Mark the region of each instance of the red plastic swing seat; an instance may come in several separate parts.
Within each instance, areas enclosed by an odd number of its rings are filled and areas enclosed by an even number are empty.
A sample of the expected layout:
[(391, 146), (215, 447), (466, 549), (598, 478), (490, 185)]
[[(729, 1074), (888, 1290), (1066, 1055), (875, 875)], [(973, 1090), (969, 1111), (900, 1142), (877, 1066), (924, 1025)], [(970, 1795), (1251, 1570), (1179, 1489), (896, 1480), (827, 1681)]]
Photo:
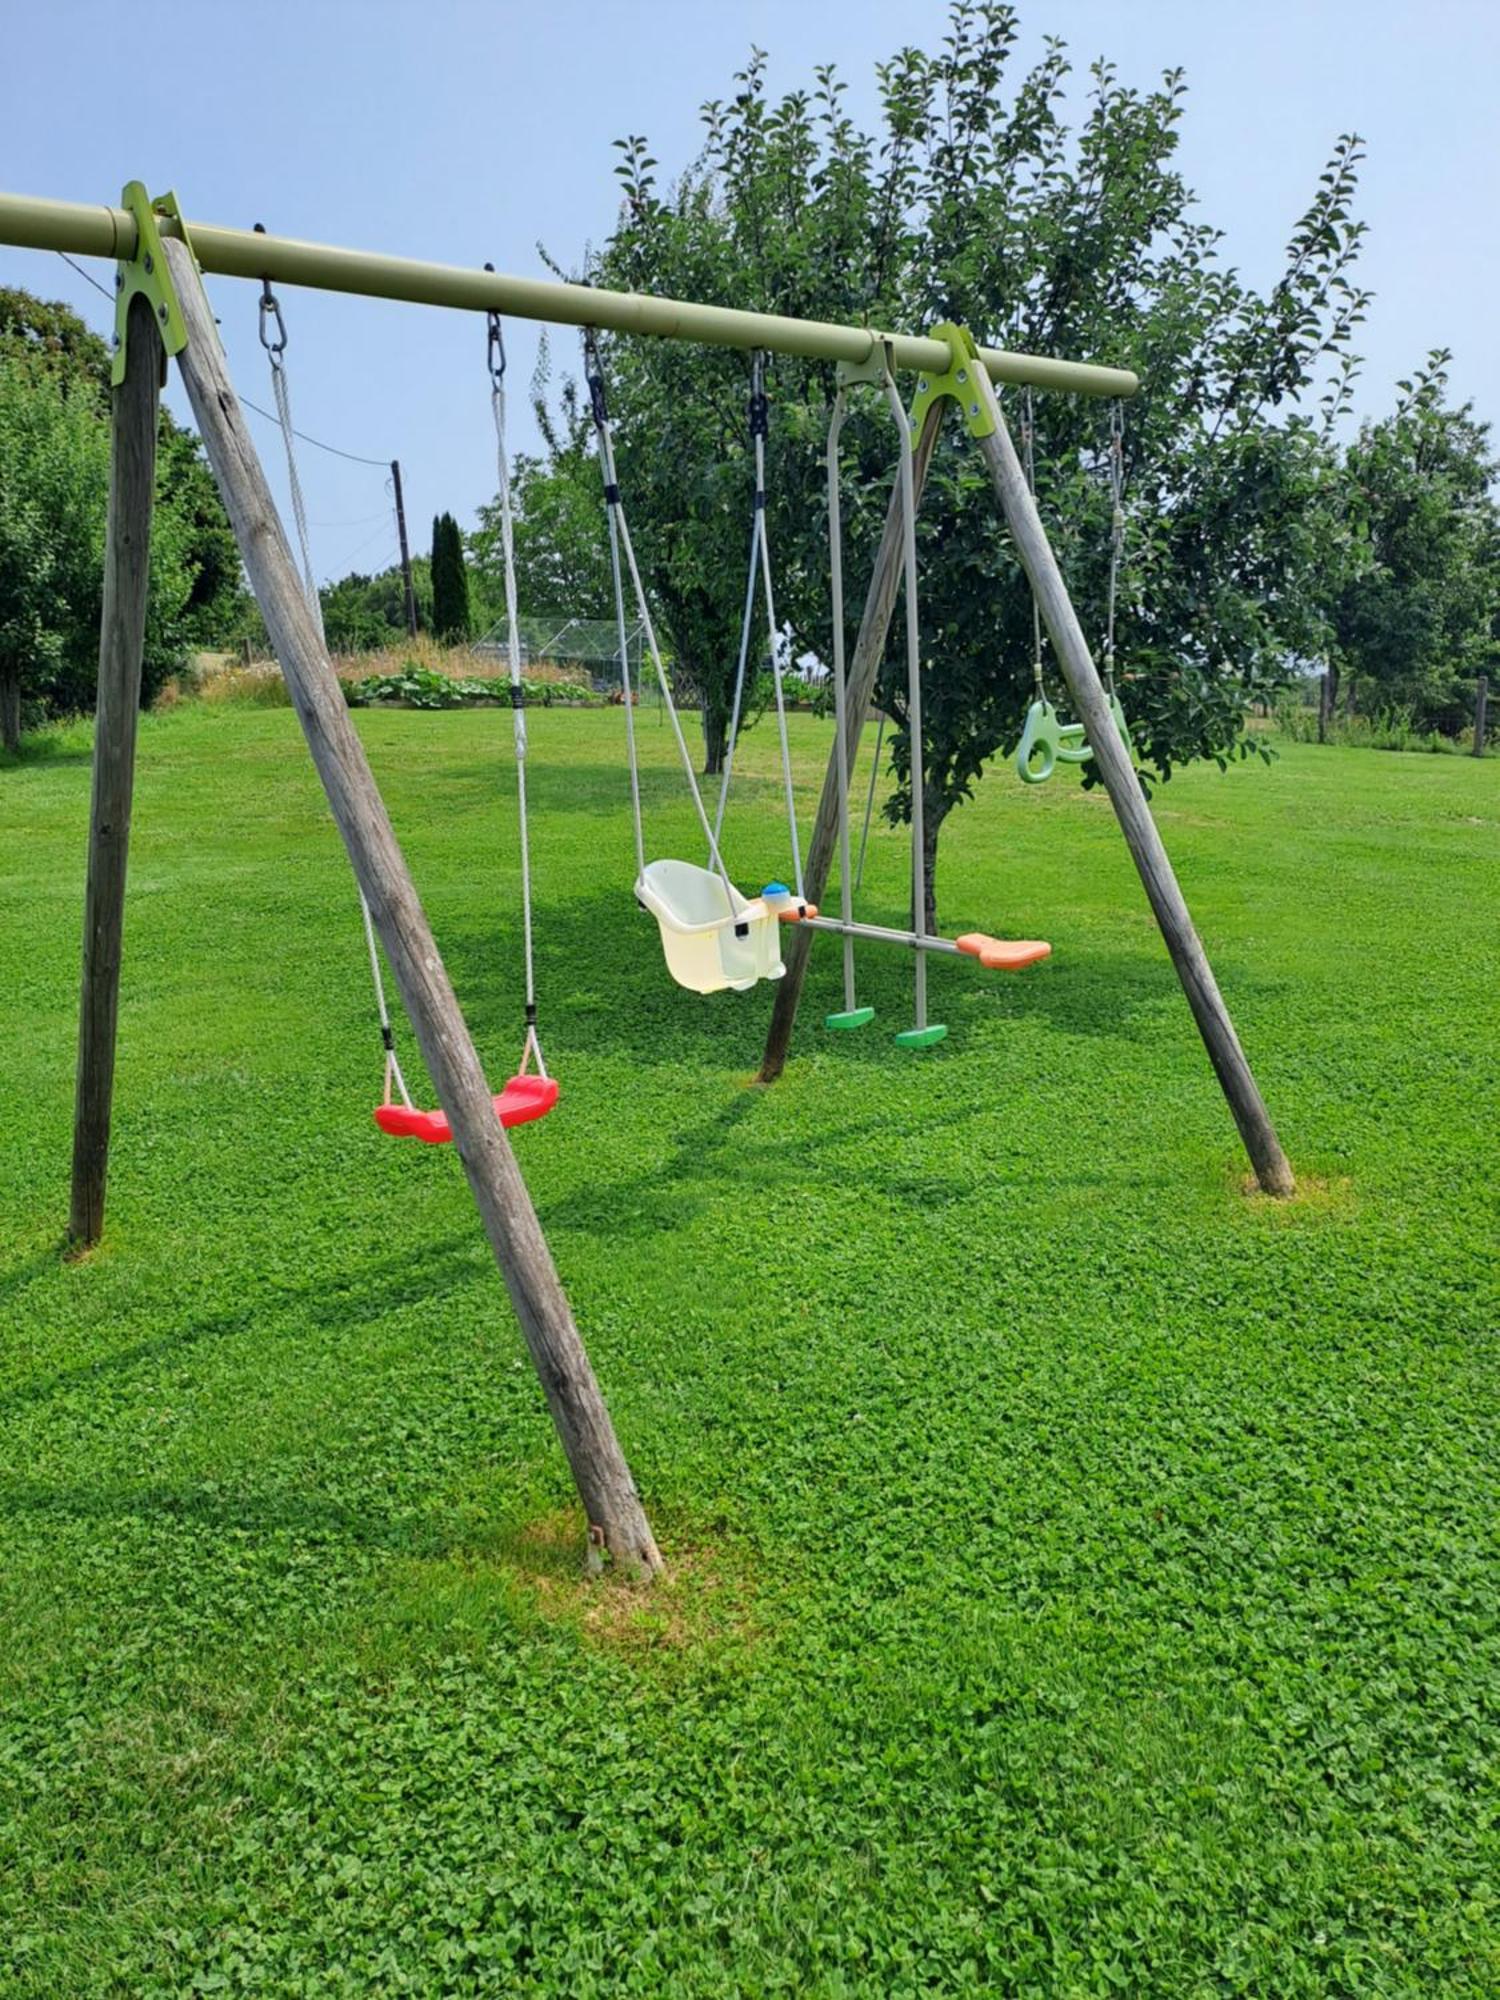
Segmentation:
[[(492, 1102), (501, 1126), (508, 1128), (538, 1119), (547, 1114), (559, 1100), (559, 1086), (555, 1080), (528, 1074), (512, 1077)], [(388, 1135), (413, 1137), (429, 1145), (451, 1142), (452, 1133), (447, 1117), (440, 1109), (429, 1111), (410, 1109), (401, 1104), (388, 1103), (375, 1107), (374, 1118), (377, 1126)]]

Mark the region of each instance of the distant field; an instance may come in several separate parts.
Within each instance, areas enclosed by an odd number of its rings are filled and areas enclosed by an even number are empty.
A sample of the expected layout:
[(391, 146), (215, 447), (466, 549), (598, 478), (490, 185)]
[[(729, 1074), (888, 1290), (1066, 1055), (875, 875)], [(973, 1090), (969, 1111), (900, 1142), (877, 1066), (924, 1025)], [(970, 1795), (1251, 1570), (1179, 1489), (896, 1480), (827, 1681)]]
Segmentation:
[[(621, 714), (540, 710), (530, 717), (542, 1026), (563, 1103), (514, 1140), (673, 1574), (655, 1594), (581, 1582), (569, 1480), (453, 1156), (381, 1138), (369, 1119), (381, 1074), (352, 884), (289, 711), (186, 704), (143, 723), (108, 1241), (91, 1259), (62, 1265), (88, 767), (81, 736), (0, 776), (0, 1992), (22, 1996), (261, 1994), (1492, 1995), (1500, 1990), (1500, 1587), (1496, 1372), (1500, 1288), (1500, 763), (1289, 746), (1275, 766), (1186, 772), (1158, 794), (1161, 829), (1305, 1193), (1286, 1207), (1247, 1197), (1236, 1139), (1104, 799), (994, 771), (943, 834), (944, 924), (1050, 937), (1054, 959), (1013, 980), (934, 963), (933, 1011), (952, 1035), (925, 1057), (892, 1048), (911, 1003), (904, 955), (861, 960), (875, 1027), (835, 1041), (813, 1025), (837, 999), (837, 954), (824, 940), (784, 1083), (752, 1089), (768, 996), (678, 992), (634, 900)], [(520, 1052), (520, 929), (508, 714), (364, 712), (357, 717), (497, 1088)], [(745, 884), (786, 871), (771, 730), (747, 737), (727, 852)], [(655, 715), (642, 718), (649, 849), (695, 855), (691, 813)], [(905, 836), (881, 829), (866, 874), (870, 915), (902, 920)], [(796, 716), (793, 739), (810, 817), (830, 725)]]

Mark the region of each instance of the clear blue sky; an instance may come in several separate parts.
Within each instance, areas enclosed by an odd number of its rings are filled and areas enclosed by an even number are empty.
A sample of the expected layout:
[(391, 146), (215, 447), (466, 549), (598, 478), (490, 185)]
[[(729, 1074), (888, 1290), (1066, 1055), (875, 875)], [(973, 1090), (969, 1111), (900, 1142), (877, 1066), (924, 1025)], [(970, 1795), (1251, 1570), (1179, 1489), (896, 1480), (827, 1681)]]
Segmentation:
[[(18, 192), (112, 202), (126, 178), (177, 191), (191, 217), (536, 274), (538, 237), (565, 263), (610, 229), (615, 207), (612, 138), (645, 132), (665, 169), (685, 164), (699, 145), (698, 105), (723, 94), (753, 41), (770, 51), (773, 91), (809, 82), (814, 63), (834, 59), (850, 83), (853, 109), (873, 113), (873, 65), (905, 42), (936, 45), (947, 13), (942, 0), (716, 5), (710, 0), (540, 0), (325, 0), (148, 4), (134, 17), (98, 0), (58, 0), (11, 12), (0, 84), (0, 185)], [(1372, 225), (1362, 277), (1378, 294), (1364, 336), (1363, 408), (1387, 409), (1395, 382), (1439, 342), (1455, 349), (1454, 385), (1494, 414), (1493, 356), (1500, 317), (1500, 163), (1494, 95), (1500, 72), (1498, 0), (1270, 0), (1253, 9), (1204, 0), (1036, 0), (1021, 7), (1029, 55), (1047, 32), (1064, 37), (1081, 72), (1101, 52), (1138, 85), (1179, 64), (1191, 83), (1181, 164), (1237, 266), (1265, 282), (1337, 133), (1354, 127), (1370, 145), (1359, 208)], [(359, 454), (403, 460), (416, 542), (441, 506), (467, 520), (494, 488), (481, 325), (463, 315), (288, 291), (289, 359), (298, 427)], [(394, 550), (382, 476), (306, 449), (302, 462), (320, 574), (383, 566)], [(211, 281), (239, 387), (269, 403), (252, 285)], [(66, 299), (105, 328), (107, 304), (55, 257), (0, 249), (0, 279)], [(535, 338), (518, 326), (511, 341), (518, 389), (529, 382)], [(279, 492), (274, 433), (257, 426)], [(557, 358), (572, 361), (572, 335), (557, 334)]]

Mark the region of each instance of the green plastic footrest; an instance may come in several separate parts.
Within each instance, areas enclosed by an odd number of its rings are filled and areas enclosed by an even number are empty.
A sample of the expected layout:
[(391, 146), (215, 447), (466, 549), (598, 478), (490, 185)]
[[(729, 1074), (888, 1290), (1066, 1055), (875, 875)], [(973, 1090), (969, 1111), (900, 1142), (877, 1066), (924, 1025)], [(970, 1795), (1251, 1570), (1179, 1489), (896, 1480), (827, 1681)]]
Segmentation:
[(914, 1049), (926, 1049), (935, 1045), (947, 1036), (948, 1030), (944, 1024), (930, 1024), (923, 1028), (914, 1028), (899, 1032), (893, 1038), (897, 1046)]
[(824, 1022), (825, 1028), (835, 1031), (851, 1031), (867, 1025), (875, 1016), (874, 1006), (862, 1006), (846, 1012), (837, 1012), (827, 1015)]

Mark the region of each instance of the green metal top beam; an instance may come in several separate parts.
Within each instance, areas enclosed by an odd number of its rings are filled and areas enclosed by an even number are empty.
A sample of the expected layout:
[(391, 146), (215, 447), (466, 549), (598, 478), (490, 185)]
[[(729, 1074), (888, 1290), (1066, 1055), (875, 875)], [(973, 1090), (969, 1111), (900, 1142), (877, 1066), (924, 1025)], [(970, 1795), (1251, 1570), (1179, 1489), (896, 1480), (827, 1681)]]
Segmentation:
[[(473, 311), (493, 311), (555, 323), (858, 363), (870, 358), (878, 343), (887, 342), (896, 368), (936, 374), (947, 373), (953, 359), (945, 342), (928, 337), (883, 334), (862, 328), (506, 275), (318, 244), (193, 221), (192, 247), (204, 272)], [(0, 194), (0, 244), (128, 260), (137, 248), (137, 221), (126, 209)], [(1128, 370), (983, 348), (977, 354), (994, 381), (1098, 397), (1131, 397), (1138, 391), (1138, 378)], [(182, 234), (176, 219), (163, 214), (159, 224), (162, 236)]]

